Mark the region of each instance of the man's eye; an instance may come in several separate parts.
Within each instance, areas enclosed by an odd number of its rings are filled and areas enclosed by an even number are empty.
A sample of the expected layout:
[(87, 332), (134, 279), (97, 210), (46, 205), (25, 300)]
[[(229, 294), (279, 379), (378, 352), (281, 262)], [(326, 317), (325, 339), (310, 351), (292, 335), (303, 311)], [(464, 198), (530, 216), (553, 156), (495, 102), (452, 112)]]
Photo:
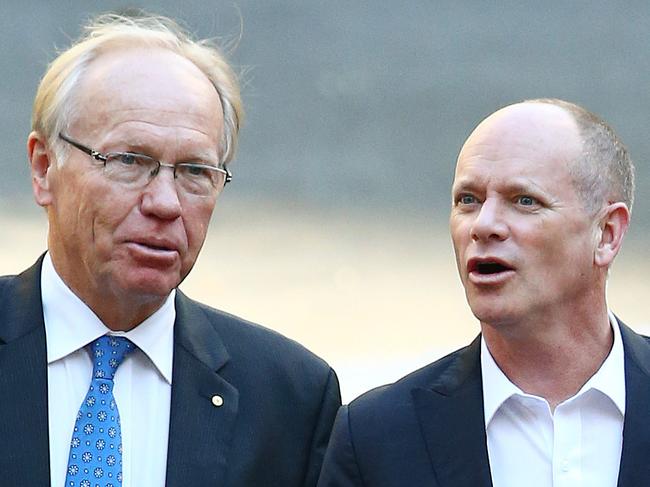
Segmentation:
[(537, 200), (530, 196), (524, 195), (518, 197), (517, 200), (518, 203), (523, 206), (533, 206), (537, 204), (538, 204)]
[(138, 159), (137, 155), (129, 153), (120, 153), (118, 159), (122, 164), (127, 165), (134, 165), (138, 163)]
[(468, 205), (473, 204), (477, 202), (477, 199), (472, 195), (468, 194), (464, 194), (459, 196), (457, 200), (459, 204), (466, 205)]
[(197, 165), (189, 165), (185, 167), (185, 169), (188, 174), (188, 175), (195, 176), (207, 176), (209, 172), (209, 170), (205, 168), (200, 165), (196, 164)]

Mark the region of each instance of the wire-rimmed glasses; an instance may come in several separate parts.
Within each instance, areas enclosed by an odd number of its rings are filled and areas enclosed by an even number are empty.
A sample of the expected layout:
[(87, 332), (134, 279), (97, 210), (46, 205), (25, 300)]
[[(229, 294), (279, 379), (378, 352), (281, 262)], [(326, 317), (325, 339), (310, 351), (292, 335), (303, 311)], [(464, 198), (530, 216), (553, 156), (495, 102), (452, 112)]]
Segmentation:
[(129, 152), (111, 152), (104, 154), (90, 148), (59, 132), (59, 138), (92, 157), (93, 159), (102, 163), (104, 167), (104, 173), (107, 178), (129, 188), (144, 188), (160, 171), (161, 167), (171, 168), (178, 189), (188, 194), (205, 197), (218, 194), (226, 184), (232, 180), (232, 174), (227, 168), (214, 166), (202, 163), (182, 162), (171, 164), (164, 163), (144, 154)]

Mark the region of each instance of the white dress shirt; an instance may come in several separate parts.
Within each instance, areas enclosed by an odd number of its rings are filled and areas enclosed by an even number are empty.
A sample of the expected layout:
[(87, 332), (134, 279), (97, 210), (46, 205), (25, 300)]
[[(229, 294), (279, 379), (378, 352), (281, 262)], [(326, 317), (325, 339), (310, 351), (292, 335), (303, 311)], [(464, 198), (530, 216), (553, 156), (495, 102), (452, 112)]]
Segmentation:
[(587, 382), (576, 395), (559, 404), (553, 413), (546, 399), (525, 393), (510, 381), (497, 366), (483, 339), (481, 345), (481, 359), (485, 421), (491, 474), (494, 487), (616, 487), (622, 448), (622, 436), (625, 408), (624, 352), (619, 326), (614, 316), (609, 314), (614, 334), (613, 347), (598, 371)]
[(123, 486), (164, 487), (165, 481), (170, 409), (173, 349), (173, 326), (175, 318), (174, 298), (175, 292), (171, 293), (161, 308), (130, 332), (112, 332), (99, 319), (65, 284), (55, 271), (49, 253), (44, 258), (41, 277), (42, 297), (47, 344), (49, 440), (51, 487), (64, 487), (71, 439), (77, 413), (90, 385), (93, 365), (87, 345), (104, 334), (127, 336), (138, 348), (128, 356), (116, 371), (114, 391), (121, 421), (123, 452)]

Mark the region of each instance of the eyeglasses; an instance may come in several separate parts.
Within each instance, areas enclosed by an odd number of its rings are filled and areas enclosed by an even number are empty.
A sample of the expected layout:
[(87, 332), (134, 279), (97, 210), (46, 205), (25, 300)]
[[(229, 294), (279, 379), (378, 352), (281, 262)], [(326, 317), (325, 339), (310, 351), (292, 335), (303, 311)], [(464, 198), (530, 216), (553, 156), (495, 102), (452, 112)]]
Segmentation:
[(89, 148), (59, 132), (59, 138), (92, 157), (95, 161), (103, 162), (104, 172), (107, 178), (129, 188), (137, 189), (145, 187), (152, 179), (156, 177), (162, 167), (166, 167), (172, 170), (178, 189), (188, 194), (204, 197), (212, 196), (218, 194), (228, 182), (232, 181), (232, 174), (228, 169), (201, 163), (182, 162), (175, 164), (166, 164), (146, 155), (129, 152), (111, 152), (104, 154)]

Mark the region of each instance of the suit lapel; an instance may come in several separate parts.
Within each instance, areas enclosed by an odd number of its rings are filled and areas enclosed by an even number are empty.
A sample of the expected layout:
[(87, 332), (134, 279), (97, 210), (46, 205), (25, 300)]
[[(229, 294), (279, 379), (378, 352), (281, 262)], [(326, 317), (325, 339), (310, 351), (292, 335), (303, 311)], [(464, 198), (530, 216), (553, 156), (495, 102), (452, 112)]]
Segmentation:
[(40, 259), (37, 264), (17, 277), (5, 282), (0, 298), (0, 379), (0, 465), (3, 485), (50, 485), (49, 462), (47, 368), (45, 333), (40, 290)]
[(440, 487), (492, 486), (489, 465), (484, 420), (480, 365), (480, 338), (476, 338), (473, 343), (455, 357), (454, 361), (434, 384), (427, 388), (414, 389), (412, 394), (417, 414), (435, 476)]
[(625, 370), (626, 396), (625, 415), (623, 433), (623, 445), (618, 483), (618, 487), (632, 487), (645, 484), (650, 476), (650, 462), (648, 462), (648, 454), (650, 448), (650, 345), (647, 339), (635, 333), (619, 320), (625, 352)]
[(238, 409), (239, 391), (217, 373), (228, 362), (228, 354), (220, 338), (202, 310), (179, 291), (176, 300), (176, 313), (174, 353), (167, 476), (167, 487), (180, 487), (190, 485), (225, 485), (227, 459)]

